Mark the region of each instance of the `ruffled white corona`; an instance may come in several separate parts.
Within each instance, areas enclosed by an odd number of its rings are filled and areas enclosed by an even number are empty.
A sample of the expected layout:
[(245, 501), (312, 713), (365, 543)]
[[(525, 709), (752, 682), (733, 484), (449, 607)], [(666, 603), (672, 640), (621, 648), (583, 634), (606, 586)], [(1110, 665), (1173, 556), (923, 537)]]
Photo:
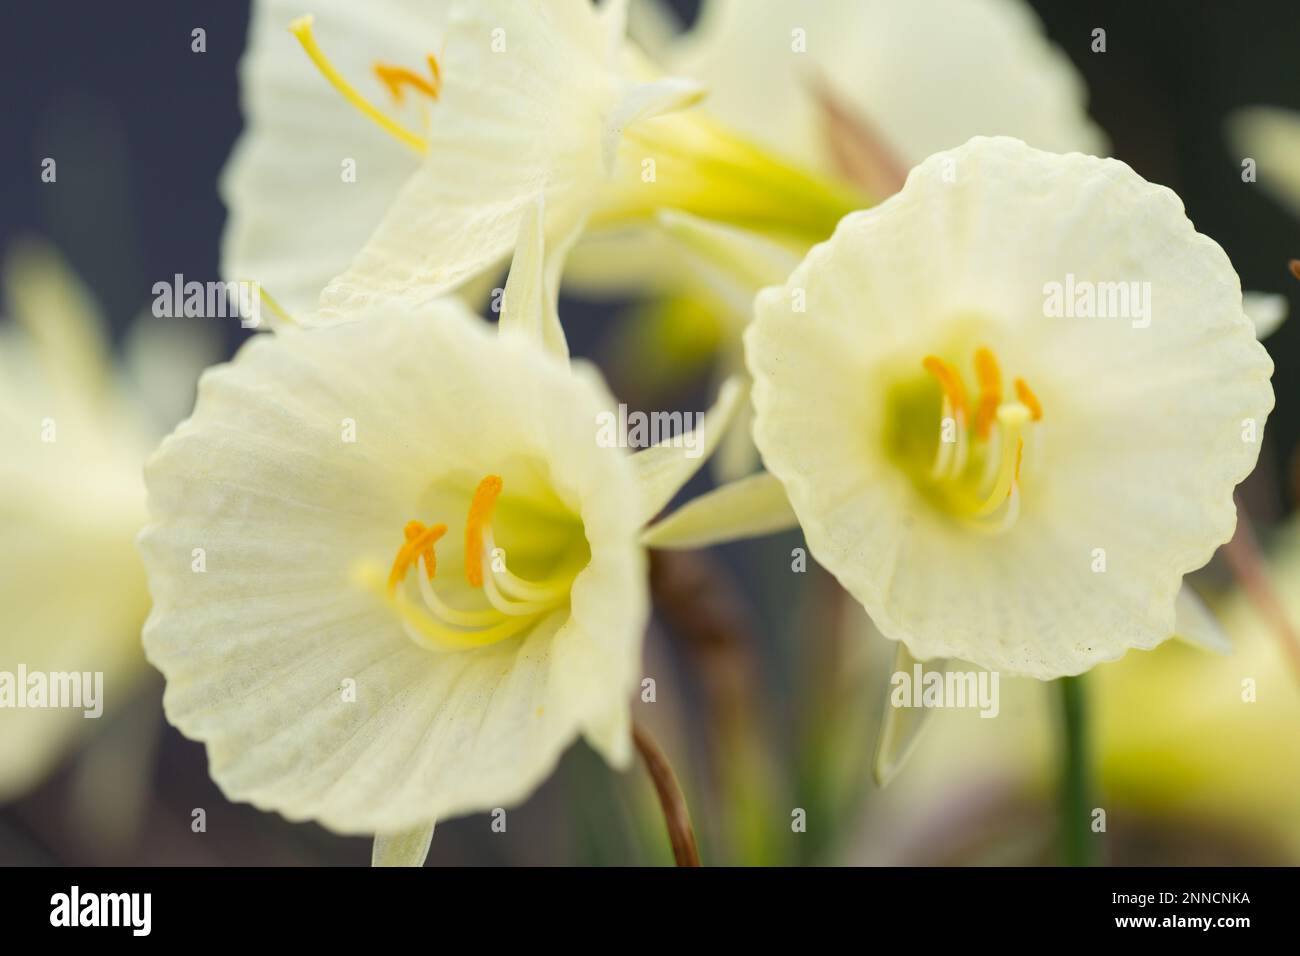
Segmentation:
[[(631, 454), (598, 441), (598, 425), (614, 401), (589, 365), (569, 365), (543, 266), (540, 209), (528, 216), (506, 291), (499, 335), (455, 300), (442, 300), (413, 313), (389, 312), (331, 326), (256, 337), (233, 361), (204, 375), (195, 414), (165, 441), (146, 469), (151, 522), (140, 538), (155, 606), (143, 636), (148, 657), (166, 676), (165, 712), (184, 733), (207, 743), (212, 775), (230, 797), (349, 833), (377, 833), (376, 859), (420, 862), (433, 819), (520, 802), (547, 776), (562, 751), (581, 735), (615, 767), (631, 759), (630, 698), (636, 684), (648, 601), (640, 529), (697, 470), (736, 404), (737, 390), (728, 389), (694, 459), (670, 443)], [(203, 574), (192, 569), (196, 547), (207, 557)]]
[[(784, 286), (764, 290), (745, 341), (756, 415), (754, 436), (767, 468), (783, 484), (813, 553), (865, 607), (881, 631), (922, 659), (954, 657), (1009, 673), (1052, 679), (1163, 641), (1175, 632), (1175, 598), (1184, 574), (1204, 564), (1234, 529), (1233, 487), (1254, 468), (1265, 418), (1272, 406), (1271, 364), (1243, 313), (1239, 281), (1220, 247), (1193, 229), (1174, 193), (1146, 182), (1118, 161), (1040, 152), (1016, 140), (978, 138), (914, 168), (903, 190), (878, 208), (846, 217), (830, 240), (812, 251)], [(1112, 309), (1121, 284), (1130, 296), (1127, 312)], [(1091, 318), (1081, 303), (1088, 287), (1095, 303)], [(1057, 309), (1064, 288), (1077, 298)]]

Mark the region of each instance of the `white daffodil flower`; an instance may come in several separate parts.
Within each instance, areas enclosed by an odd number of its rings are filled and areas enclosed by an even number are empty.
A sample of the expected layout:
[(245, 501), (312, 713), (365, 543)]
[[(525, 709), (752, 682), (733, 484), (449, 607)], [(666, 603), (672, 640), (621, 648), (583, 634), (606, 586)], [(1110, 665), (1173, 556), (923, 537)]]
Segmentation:
[(935, 151), (956, 146), (975, 135), (1008, 135), (1049, 151), (1101, 153), (1107, 148), (1106, 137), (1086, 114), (1086, 86), (1064, 53), (1051, 44), (1031, 7), (1022, 0), (916, 0), (902, 5), (891, 0), (809, 0), (796, 4), (775, 0), (705, 0), (697, 23), (664, 58), (667, 69), (700, 81), (710, 92), (705, 109), (755, 141), (812, 169), (841, 169), (842, 153), (828, 132), (825, 99), (828, 92), (879, 136), (881, 150), (905, 171)]
[(140, 539), (155, 605), (144, 634), (146, 654), (168, 679), (164, 704), (170, 722), (208, 746), (212, 774), (227, 795), (296, 820), (314, 819), (339, 833), (376, 833), (376, 863), (421, 863), (434, 819), (519, 803), (549, 774), (563, 750), (581, 735), (616, 768), (631, 759), (630, 700), (638, 681), (648, 596), (640, 532), (713, 451), (740, 392), (729, 387), (697, 433), (699, 456), (671, 440), (632, 455), (598, 440), (600, 421), (615, 402), (591, 366), (569, 362), (542, 247), (541, 209), (526, 218), (505, 294), (499, 335), (454, 299), (324, 327), (295, 329), (256, 338), (233, 361), (204, 375), (195, 414), (165, 441), (146, 469), (151, 522)]
[[(1086, 87), (1064, 54), (1049, 42), (1032, 10), (1020, 0), (923, 0), (900, 4), (883, 0), (817, 0), (796, 4), (773, 0), (706, 0), (695, 26), (659, 52), (668, 71), (699, 80), (710, 93), (699, 109), (771, 154), (784, 157), (831, 181), (853, 182), (863, 190), (862, 207), (896, 192), (907, 169), (934, 151), (959, 145), (974, 135), (1011, 135), (1048, 150), (1105, 153), (1106, 138), (1086, 114)], [(619, 333), (618, 351), (645, 350), (643, 341), (654, 340), (661, 363), (675, 362), (681, 334), (711, 320), (718, 326), (718, 367), (726, 374), (740, 350), (740, 332), (751, 317), (753, 297), (761, 286), (784, 281), (785, 274), (753, 285), (751, 267), (732, 272), (729, 289), (719, 289), (718, 275), (745, 257), (719, 234), (711, 249), (668, 241), (684, 238), (680, 220), (676, 229), (604, 229), (576, 248), (566, 277), (574, 287), (596, 295), (625, 294), (629, 288), (663, 300), (662, 307), (646, 309)], [(713, 464), (719, 479), (731, 479), (754, 470), (758, 457), (741, 429)], [(754, 235), (745, 242), (768, 241), (771, 259), (781, 253), (798, 259), (831, 229), (794, 248), (780, 235)], [(689, 231), (708, 230), (710, 223), (696, 221)]]
[[(1039, 152), (1014, 139), (981, 139), (933, 156), (912, 171), (903, 191), (877, 208), (847, 217), (828, 242), (814, 249), (784, 285), (763, 291), (745, 341), (755, 408), (754, 437), (770, 475), (723, 488), (690, 506), (723, 508), (737, 535), (768, 530), (791, 507), (814, 554), (865, 607), (885, 637), (902, 642), (916, 659), (955, 658), (1006, 673), (1047, 679), (1079, 673), (1130, 648), (1151, 648), (1175, 633), (1176, 598), (1184, 574), (1203, 565), (1235, 528), (1232, 488), (1254, 468), (1266, 415), (1272, 407), (1271, 363), (1243, 313), (1239, 281), (1218, 244), (1195, 232), (1173, 192), (1146, 182), (1119, 161)], [(692, 545), (705, 538), (686, 521)], [(779, 479), (790, 503), (774, 492)]]
[[(1050, 43), (1030, 6), (1020, 0), (809, 0), (795, 4), (778, 0), (705, 0), (695, 25), (658, 52), (667, 71), (699, 81), (709, 93), (699, 109), (768, 152), (831, 180), (852, 181), (865, 191), (862, 205), (885, 198), (899, 187), (907, 169), (934, 151), (959, 145), (975, 135), (1009, 135), (1049, 151), (1105, 153), (1107, 139), (1086, 113), (1086, 87), (1066, 56)], [(681, 284), (688, 269), (665, 255), (647, 255), (657, 238), (642, 231), (609, 231), (576, 250), (570, 278), (586, 289), (624, 291), (632, 283), (652, 291)]]
[(382, 3), (359, 4), (345, 0), (256, 0), (251, 6), (247, 47), (239, 66), (241, 106), (246, 126), (218, 182), (229, 215), (221, 245), (222, 273), (231, 280), (256, 279), (295, 315), (313, 311), (322, 286), (348, 266), (420, 163), (419, 151), (377, 128), (364, 110), (350, 108), (308, 59), (288, 25), (307, 10), (313, 8), (332, 42), (333, 65), (340, 75), (363, 81), (396, 124), (422, 131), (440, 89), (437, 63), (444, 44), (448, 3), (443, 0), (386, 0)]
[[(312, 312), (311, 285), (334, 275), (320, 297), (319, 320), (330, 321), (375, 303), (423, 304), (505, 263), (525, 211), (545, 195), (550, 248), (561, 250), (585, 228), (647, 223), (663, 207), (761, 227), (804, 246), (826, 235), (843, 214), (864, 204), (858, 189), (799, 168), (701, 115), (677, 112), (698, 102), (705, 91), (692, 80), (664, 76), (625, 38), (626, 0), (594, 5), (588, 0), (441, 0), (431, 3), (319, 4), (316, 17), (298, 17), (284, 0), (267, 0), (256, 7), (242, 72), (248, 127), (223, 178), (223, 193), (231, 210), (222, 271), (233, 277), (255, 276), (294, 312)], [(331, 59), (347, 37), (348, 60)]]
[(76, 745), (104, 724), (98, 719), (131, 701), (147, 672), (137, 635), (149, 608), (145, 577), (132, 543), (146, 516), (141, 466), (164, 427), (150, 412), (186, 401), (200, 366), (192, 348), (202, 337), (182, 341), (158, 328), (131, 338), (125, 375), (115, 372), (100, 313), (90, 294), (51, 248), (30, 243), (10, 250), (2, 270), (8, 309), (16, 323), (0, 331), (0, 439), (6, 451), (0, 462), (4, 491), (4, 519), (0, 524), (0, 604), (6, 611), (0, 646), (0, 801), (16, 797), (41, 781)]

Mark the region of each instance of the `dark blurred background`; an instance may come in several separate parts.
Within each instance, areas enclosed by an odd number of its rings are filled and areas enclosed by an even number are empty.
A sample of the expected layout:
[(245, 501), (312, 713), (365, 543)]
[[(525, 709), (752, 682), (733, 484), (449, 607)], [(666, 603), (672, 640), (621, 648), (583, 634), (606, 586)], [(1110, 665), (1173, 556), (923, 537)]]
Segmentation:
[[(244, 42), (248, 4), (233, 0), (9, 1), (0, 15), (0, 63), (4, 104), (0, 175), (0, 249), (19, 236), (34, 234), (51, 239), (99, 296), (118, 336), (152, 297), (151, 285), (176, 273), (198, 280), (218, 279), (218, 242), (225, 214), (216, 192), (217, 176), (240, 129), (236, 67)], [(1300, 255), (1300, 226), (1254, 184), (1244, 184), (1224, 138), (1224, 117), (1239, 105), (1274, 104), (1300, 109), (1300, 15), (1295, 2), (1038, 2), (1033, 2), (1051, 37), (1075, 63), (1091, 89), (1090, 112), (1112, 139), (1113, 153), (1148, 179), (1170, 186), (1181, 196), (1196, 227), (1225, 246), (1247, 289), (1285, 293), (1300, 310), (1300, 285), (1287, 274), (1287, 259)], [(335, 837), (313, 826), (287, 826), (278, 817), (224, 801), (207, 776), (203, 747), (164, 729), (142, 839), (131, 849), (98, 846), (62, 824), (78, 791), (74, 769), (66, 769), (19, 803), (0, 812), (0, 862), (261, 863), (367, 863), (370, 841)], [(509, 833), (485, 840), (486, 816), (440, 825), (430, 863), (662, 862), (666, 857), (660, 832), (640, 833), (625, 805), (645, 781), (617, 779), (581, 746), (566, 757), (560, 771), (526, 806), (512, 812)], [(1291, 384), (1300, 362), (1300, 322), (1292, 321), (1268, 343), (1277, 365), (1278, 411), (1271, 420), (1262, 489), (1253, 491), (1263, 509), (1291, 508), (1281, 490), (1300, 422)], [(787, 616), (777, 608), (764, 625), (764, 695), (779, 726), (790, 708), (791, 686), (774, 633)], [(567, 301), (564, 315), (578, 353), (592, 349), (609, 310)], [(744, 581), (756, 562), (789, 553), (790, 542), (778, 540), (743, 555), (725, 552), (725, 565)], [(210, 840), (190, 840), (190, 813), (206, 807)], [(45, 156), (58, 158), (58, 189), (40, 182), (40, 162)], [(222, 325), (231, 351), (247, 333), (232, 322)], [(206, 53), (191, 53), (191, 29), (206, 29)], [(1090, 52), (1092, 29), (1107, 31), (1107, 52)], [(676, 0), (671, 4), (688, 23), (696, 3)], [(156, 699), (135, 719), (161, 721)], [(693, 808), (707, 832), (709, 809)]]

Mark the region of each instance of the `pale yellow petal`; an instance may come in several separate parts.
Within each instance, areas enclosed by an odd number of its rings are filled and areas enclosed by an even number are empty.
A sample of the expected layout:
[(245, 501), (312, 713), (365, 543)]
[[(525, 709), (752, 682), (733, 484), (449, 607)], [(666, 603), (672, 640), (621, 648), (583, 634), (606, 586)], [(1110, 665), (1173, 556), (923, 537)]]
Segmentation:
[(423, 867), (429, 851), (436, 826), (432, 823), (409, 830), (391, 834), (376, 834), (372, 854), (372, 867)]
[(781, 483), (769, 474), (760, 473), (722, 486), (693, 499), (647, 529), (640, 540), (648, 547), (674, 549), (702, 547), (721, 542), (759, 536), (796, 527), (798, 523)]
[[(883, 703), (883, 715), (872, 763), (873, 778), (878, 786), (884, 787), (893, 780), (913, 751), (931, 714), (931, 708), (923, 707), (894, 706), (892, 693), (887, 692)], [(892, 670), (892, 674), (906, 674), (911, 680), (917, 661), (909, 652), (905, 644), (900, 642), (897, 646)], [(925, 666), (925, 672), (943, 674), (946, 669), (946, 661), (928, 661)]]
[(1219, 654), (1231, 654), (1232, 645), (1222, 626), (1190, 586), (1185, 583), (1178, 592), (1176, 604), (1175, 636), (1192, 645)]
[(705, 416), (698, 429), (667, 439), (634, 455), (632, 461), (643, 493), (638, 515), (641, 524), (649, 521), (665, 506), (707, 460), (720, 441), (739, 403), (744, 399), (745, 390), (741, 381), (734, 379), (724, 384), (714, 405)]
[(1256, 106), (1239, 110), (1230, 116), (1227, 127), (1230, 144), (1243, 160), (1255, 160), (1255, 173), (1258, 183), (1277, 199), (1283, 202), (1294, 215), (1300, 215), (1300, 113), (1293, 110), (1271, 106)]
[(440, 107), (414, 95), (398, 106), (373, 70), (377, 62), (425, 72), (427, 55), (441, 55), (449, 0), (393, 0), (364, 6), (343, 0), (302, 3), (297, 0), (261, 0), (253, 4), (247, 45), (240, 63), (240, 94), (245, 127), (218, 182), (229, 216), (222, 238), (221, 269), (226, 280), (255, 280), (269, 290), (292, 315), (310, 315), (326, 282), (345, 269), (364, 244), (421, 160), (416, 153), (384, 132), (353, 107), (319, 73), (288, 28), (291, 21), (310, 10), (314, 17), (315, 36), (339, 72), (370, 101), (413, 129), (421, 129)]

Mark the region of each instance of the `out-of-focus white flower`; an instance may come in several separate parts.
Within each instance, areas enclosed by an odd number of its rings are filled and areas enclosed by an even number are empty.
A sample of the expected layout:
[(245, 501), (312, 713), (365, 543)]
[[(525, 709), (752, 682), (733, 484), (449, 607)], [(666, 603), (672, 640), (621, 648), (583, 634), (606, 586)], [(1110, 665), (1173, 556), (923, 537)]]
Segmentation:
[(1229, 143), (1242, 157), (1255, 160), (1257, 181), (1295, 215), (1300, 216), (1300, 114), (1293, 110), (1270, 106), (1255, 106), (1236, 111), (1229, 118), (1227, 126)]
[[(147, 671), (139, 646), (139, 630), (149, 607), (144, 572), (132, 544), (146, 517), (141, 465), (163, 427), (153, 415), (161, 405), (174, 412), (184, 403), (202, 361), (191, 347), (195, 340), (166, 332), (134, 336), (124, 375), (115, 370), (105, 337), (104, 322), (90, 295), (52, 248), (30, 243), (10, 250), (2, 272), (9, 314), (17, 321), (0, 332), (0, 469), (4, 491), (0, 529), (0, 603), (6, 617), (0, 643), (0, 670), (15, 678), (21, 666), (29, 675), (102, 673), (102, 696), (94, 706), (112, 712), (131, 698)], [(100, 722), (83, 716), (90, 707), (19, 708), (12, 699), (0, 711), (0, 800), (17, 796), (38, 782)], [(27, 686), (13, 690), (26, 697)]]

